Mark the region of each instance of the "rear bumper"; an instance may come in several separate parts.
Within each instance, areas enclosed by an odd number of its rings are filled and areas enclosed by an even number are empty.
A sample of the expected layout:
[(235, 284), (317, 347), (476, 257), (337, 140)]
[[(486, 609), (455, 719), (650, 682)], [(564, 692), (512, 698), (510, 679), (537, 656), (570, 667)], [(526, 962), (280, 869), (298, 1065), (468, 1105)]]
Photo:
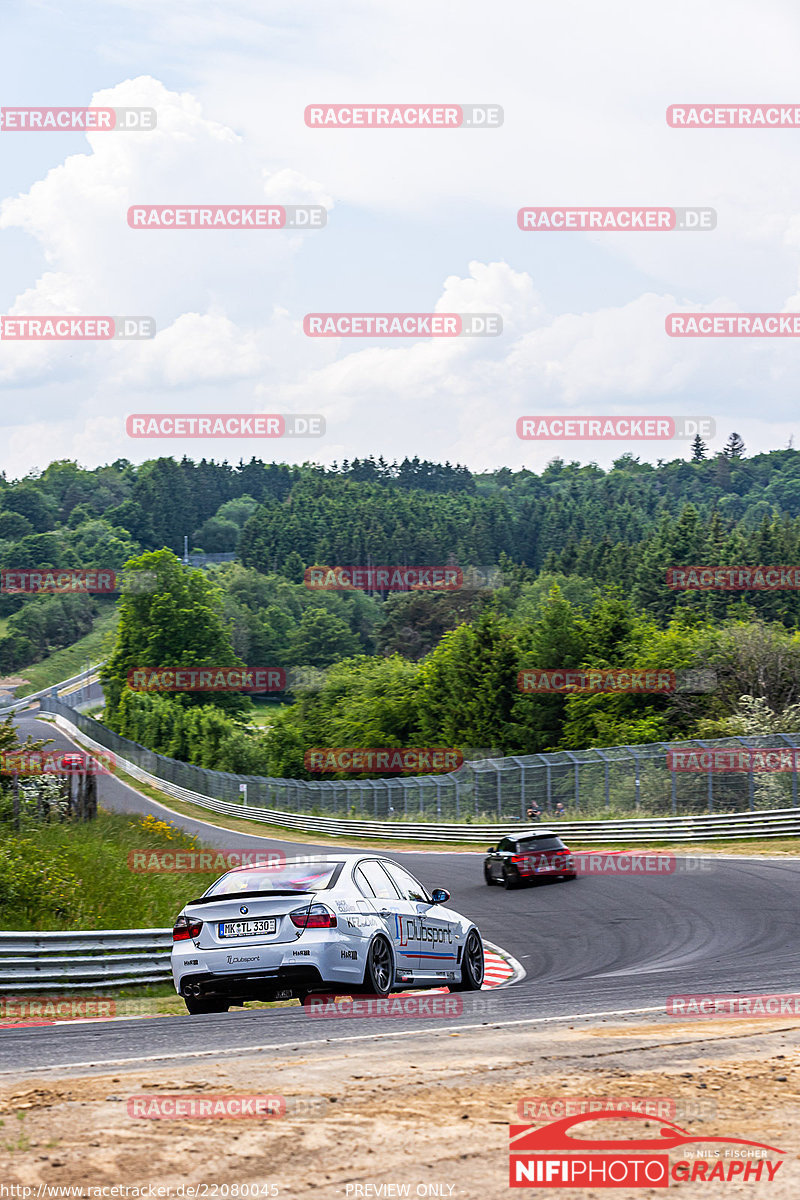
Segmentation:
[(270, 1000), (277, 993), (289, 992), (293, 996), (303, 995), (310, 990), (325, 991), (325, 986), (319, 971), (314, 965), (303, 965), (282, 967), (250, 974), (239, 972), (227, 975), (204, 972), (183, 975), (180, 981), (180, 994), (184, 996), (228, 998), (232, 1000)]
[(574, 868), (566, 868), (562, 869), (541, 869), (535, 872), (523, 873), (516, 871), (514, 877), (519, 883), (535, 883), (539, 881), (550, 880), (556, 880), (560, 878), (575, 878), (576, 874)]

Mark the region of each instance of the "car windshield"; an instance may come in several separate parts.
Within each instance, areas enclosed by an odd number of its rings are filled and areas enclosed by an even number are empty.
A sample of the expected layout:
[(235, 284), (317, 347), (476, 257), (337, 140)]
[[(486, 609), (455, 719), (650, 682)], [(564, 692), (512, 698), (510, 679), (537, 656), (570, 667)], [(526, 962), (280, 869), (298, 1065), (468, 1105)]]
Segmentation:
[(301, 892), (316, 892), (328, 888), (339, 864), (334, 861), (299, 865), (287, 864), (282, 867), (273, 869), (262, 867), (233, 871), (223, 876), (208, 889), (205, 896), (237, 894), (244, 892), (294, 891)]
[(552, 837), (536, 838), (521, 840), (518, 844), (519, 853), (532, 853), (541, 851), (558, 850), (566, 849), (565, 845), (560, 838), (554, 836)]

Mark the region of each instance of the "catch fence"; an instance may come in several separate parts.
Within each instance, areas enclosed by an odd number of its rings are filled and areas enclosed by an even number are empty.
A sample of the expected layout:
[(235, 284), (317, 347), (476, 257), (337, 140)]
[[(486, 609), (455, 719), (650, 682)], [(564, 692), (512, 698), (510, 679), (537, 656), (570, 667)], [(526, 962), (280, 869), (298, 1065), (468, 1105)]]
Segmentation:
[(201, 767), (164, 756), (120, 736), (80, 710), (92, 701), (88, 691), (80, 690), (63, 699), (53, 695), (42, 698), (41, 710), (63, 717), (94, 742), (168, 784), (217, 800), (250, 808), (329, 817), (417, 823), (422, 822), (477, 824), (526, 823), (529, 804), (536, 804), (546, 821), (562, 816), (568, 820), (665, 817), (785, 809), (798, 806), (797, 770), (768, 772), (752, 769), (717, 771), (712, 762), (706, 770), (678, 771), (669, 768), (669, 751), (709, 751), (740, 748), (794, 751), (800, 744), (800, 733), (611, 747), (469, 761), (453, 773), (373, 779), (305, 780), (234, 774)]

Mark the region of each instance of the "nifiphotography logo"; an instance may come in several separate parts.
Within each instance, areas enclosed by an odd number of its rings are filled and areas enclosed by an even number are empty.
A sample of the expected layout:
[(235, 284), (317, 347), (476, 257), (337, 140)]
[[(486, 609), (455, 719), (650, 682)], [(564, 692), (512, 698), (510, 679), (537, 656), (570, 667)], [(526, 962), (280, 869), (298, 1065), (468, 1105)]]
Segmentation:
[[(773, 1181), (783, 1161), (767, 1155), (784, 1155), (784, 1151), (769, 1145), (735, 1137), (697, 1137), (670, 1121), (662, 1121), (654, 1134), (638, 1126), (642, 1136), (629, 1138), (589, 1138), (572, 1135), (571, 1130), (578, 1124), (603, 1120), (652, 1122), (653, 1118), (639, 1113), (611, 1108), (598, 1112), (566, 1117), (541, 1127), (510, 1125), (510, 1187), (665, 1188), (672, 1182), (700, 1181), (707, 1182), (740, 1180), (765, 1183)], [(683, 1156), (670, 1161), (671, 1150)]]

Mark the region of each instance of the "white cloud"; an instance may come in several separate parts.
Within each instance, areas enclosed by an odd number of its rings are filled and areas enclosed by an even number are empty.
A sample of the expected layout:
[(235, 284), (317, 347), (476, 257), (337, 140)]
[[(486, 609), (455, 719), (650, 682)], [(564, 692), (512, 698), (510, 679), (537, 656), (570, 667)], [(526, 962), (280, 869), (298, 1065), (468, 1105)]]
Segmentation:
[[(104, 81), (111, 61), (127, 76), (133, 63), (153, 63), (151, 71), (94, 92), (91, 103), (156, 107), (159, 126), (151, 133), (89, 134), (86, 150), (65, 156), (57, 135), (45, 135), (53, 166), (0, 205), (0, 238), (32, 242), (41, 256), (7, 311), (154, 316), (159, 333), (152, 343), (1, 345), (0, 376), (8, 390), (3, 466), (24, 474), (32, 453), (123, 455), (264, 453), (264, 446), (200, 443), (129, 443), (119, 431), (129, 410), (320, 411), (329, 419), (327, 439), (269, 447), (290, 458), (417, 453), (485, 465), (618, 455), (621, 447), (521, 446), (513, 434), (515, 418), (526, 412), (710, 413), (726, 433), (735, 425), (752, 447), (785, 444), (795, 419), (796, 345), (791, 341), (668, 339), (663, 319), (670, 310), (800, 310), (800, 189), (795, 166), (796, 131), (679, 131), (666, 127), (665, 108), (676, 101), (792, 98), (800, 40), (796, 11), (784, 0), (675, 1), (668, 14), (615, 0), (601, 8), (579, 0), (560, 6), (433, 6), (409, 0), (405, 26), (370, 0), (344, 0), (334, 9), (232, 0), (222, 9), (152, 0), (110, 0), (100, 40)], [(516, 210), (525, 204), (708, 204), (718, 209), (719, 227), (709, 234), (530, 234), (516, 230)], [(305, 338), (302, 314), (318, 309), (385, 310), (501, 312), (502, 338), (381, 343)], [(309, 102), (386, 100), (500, 102), (506, 121), (499, 131), (307, 130), (302, 113)], [(132, 203), (258, 203), (324, 203), (332, 217), (322, 232), (130, 230), (125, 214)], [(90, 27), (94, 6), (75, 0), (75, 28)], [(662, 452), (642, 444), (643, 458)]]

